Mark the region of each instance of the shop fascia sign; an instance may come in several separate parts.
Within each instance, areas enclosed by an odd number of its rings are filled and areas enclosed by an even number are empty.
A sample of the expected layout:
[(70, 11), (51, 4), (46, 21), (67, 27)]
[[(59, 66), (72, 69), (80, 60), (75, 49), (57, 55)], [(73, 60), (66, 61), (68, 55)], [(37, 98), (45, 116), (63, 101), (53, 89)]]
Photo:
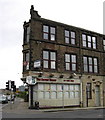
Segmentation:
[(41, 60), (35, 60), (34, 63), (34, 68), (40, 68), (41, 66)]
[(26, 79), (26, 83), (28, 83), (30, 85), (35, 85), (36, 83), (36, 77), (32, 76), (27, 76)]

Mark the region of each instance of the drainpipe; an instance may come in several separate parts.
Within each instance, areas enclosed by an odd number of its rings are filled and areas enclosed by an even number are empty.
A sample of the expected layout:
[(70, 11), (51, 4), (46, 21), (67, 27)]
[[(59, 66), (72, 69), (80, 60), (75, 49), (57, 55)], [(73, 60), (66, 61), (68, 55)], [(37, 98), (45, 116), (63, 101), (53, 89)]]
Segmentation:
[(81, 92), (80, 97), (80, 107), (83, 107), (83, 100), (82, 95), (83, 97), (82, 91), (83, 93), (82, 88), (82, 81), (80, 81), (80, 88)]

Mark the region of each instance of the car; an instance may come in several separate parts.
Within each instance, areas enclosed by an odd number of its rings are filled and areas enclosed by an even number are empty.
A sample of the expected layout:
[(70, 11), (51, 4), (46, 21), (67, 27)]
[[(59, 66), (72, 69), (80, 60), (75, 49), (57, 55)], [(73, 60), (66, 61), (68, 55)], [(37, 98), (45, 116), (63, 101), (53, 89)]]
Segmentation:
[(14, 96), (12, 95), (7, 95), (8, 102), (9, 101), (14, 101)]
[(6, 96), (4, 95), (0, 95), (0, 103), (4, 104), (9, 102), (8, 101), (8, 100)]

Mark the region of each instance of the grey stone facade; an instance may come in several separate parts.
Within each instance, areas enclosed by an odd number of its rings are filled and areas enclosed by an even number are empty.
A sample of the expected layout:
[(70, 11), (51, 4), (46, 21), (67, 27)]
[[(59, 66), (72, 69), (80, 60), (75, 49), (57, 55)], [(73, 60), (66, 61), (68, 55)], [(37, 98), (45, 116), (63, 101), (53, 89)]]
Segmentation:
[[(50, 20), (45, 19), (40, 16), (37, 11), (34, 10), (33, 5), (30, 10), (31, 18), (28, 22), (24, 22), (24, 26), (23, 24), (24, 30), (23, 51), (23, 78), (25, 78), (28, 76), (35, 76), (37, 80), (37, 84), (34, 86), (33, 95), (35, 94), (35, 89), (37, 88), (38, 84), (45, 84), (52, 83), (50, 80), (50, 83), (47, 79), (45, 82), (42, 78), (46, 78), (49, 79), (49, 78), (58, 80), (55, 82), (53, 81), (54, 84), (62, 83), (70, 85), (71, 84), (80, 84), (80, 91), (81, 91), (79, 95), (79, 102), (77, 105), (84, 107), (89, 106), (103, 106), (104, 103), (105, 105), (105, 91), (103, 88), (105, 81), (104, 74), (105, 76), (105, 51), (103, 47), (103, 39), (105, 39), (105, 35), (100, 34), (95, 32), (72, 26)], [(56, 65), (56, 69), (44, 69), (43, 66), (43, 50), (56, 51), (57, 55)], [(89, 56), (93, 58), (98, 58), (98, 63), (97, 67), (98, 71), (97, 73), (89, 72), (84, 72), (83, 56)], [(65, 68), (65, 53), (74, 54), (76, 54), (77, 58), (76, 57), (77, 62), (76, 67), (76, 71), (66, 71)], [(55, 35), (55, 41), (48, 40), (44, 40), (43, 37), (43, 25), (54, 26), (56, 30)], [(92, 37), (96, 37), (96, 49), (91, 48), (87, 47), (83, 47), (82, 38), (82, 34), (88, 35)], [(75, 32), (75, 44), (69, 44), (65, 43), (65, 35), (64, 31), (66, 30)], [(49, 100), (42, 99), (38, 99), (36, 100), (40, 102), (40, 105), (45, 106), (47, 106), (48, 101), (50, 101), (48, 105), (48, 106), (57, 106), (59, 102), (59, 99), (55, 98), (55, 100), (50, 97)], [(91, 98), (87, 98), (86, 89), (87, 83), (91, 83)], [(26, 42), (26, 33), (25, 31), (28, 26), (30, 29), (29, 40), (30, 41)], [(76, 104), (70, 104), (70, 100), (68, 99), (64, 105), (65, 106), (73, 106)], [(40, 67), (36, 68), (34, 66), (36, 60), (40, 61)], [(29, 58), (28, 65), (26, 62), (26, 53), (29, 53)], [(63, 82), (67, 79), (69, 80), (73, 79), (74, 81), (73, 83), (67, 82)], [(33, 97), (33, 102), (35, 102), (37, 97)], [(40, 91), (38, 91), (39, 87), (37, 90), (37, 95), (38, 97)], [(41, 77), (42, 81), (38, 81)], [(58, 105), (62, 107), (62, 103)], [(78, 79), (79, 83), (75, 80)], [(56, 103), (54, 104), (52, 105), (52, 103)], [(97, 97), (98, 95), (99, 99)], [(62, 78), (60, 77), (63, 76)], [(63, 79), (64, 81), (61, 80)]]

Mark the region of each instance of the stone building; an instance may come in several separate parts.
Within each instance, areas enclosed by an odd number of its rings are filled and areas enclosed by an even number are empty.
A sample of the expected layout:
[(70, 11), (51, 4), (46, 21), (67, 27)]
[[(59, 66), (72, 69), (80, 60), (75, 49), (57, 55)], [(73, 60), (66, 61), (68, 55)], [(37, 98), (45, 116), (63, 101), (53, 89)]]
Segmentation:
[[(78, 106), (82, 107), (103, 106), (104, 102), (104, 94), (103, 85), (105, 78), (105, 51), (105, 35), (100, 34), (95, 32), (72, 26), (42, 18), (35, 9), (32, 5), (30, 11), (31, 17), (29, 22), (24, 22), (24, 28), (23, 51), (23, 76), (22, 81), (28, 83), (29, 87), (29, 107), (34, 107), (34, 102), (38, 101), (40, 107), (57, 107)], [(32, 80), (34, 81), (32, 85)], [(31, 80), (31, 84), (29, 83)]]

